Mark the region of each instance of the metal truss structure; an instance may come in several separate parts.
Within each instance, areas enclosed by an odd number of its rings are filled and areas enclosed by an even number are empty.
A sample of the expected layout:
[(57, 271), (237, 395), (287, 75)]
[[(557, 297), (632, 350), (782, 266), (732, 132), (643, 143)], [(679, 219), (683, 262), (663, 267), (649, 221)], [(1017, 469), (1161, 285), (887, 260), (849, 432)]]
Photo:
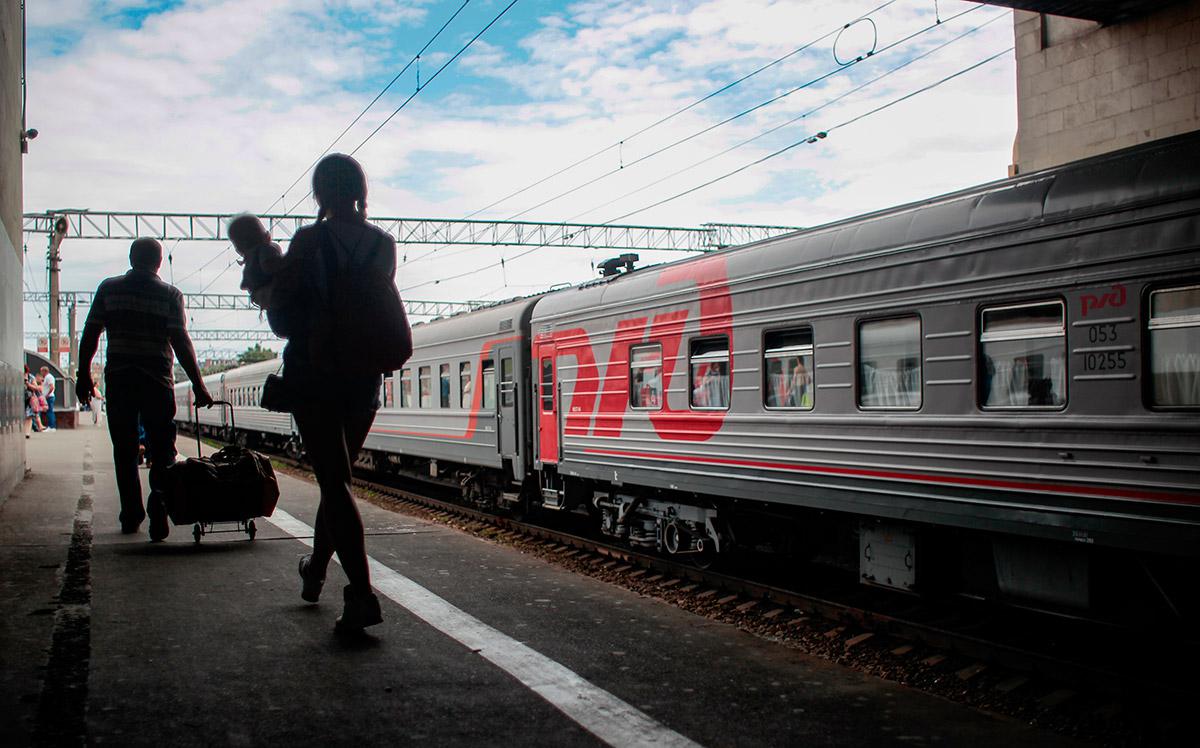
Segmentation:
[[(189, 310), (259, 310), (256, 306), (252, 305), (247, 294), (184, 293), (185, 306)], [(407, 315), (417, 317), (433, 317), (446, 316), (475, 309), (494, 303), (485, 301), (470, 301), (462, 302), (411, 300), (404, 300)], [(64, 307), (77, 306), (89, 306), (92, 302), (95, 293), (90, 291), (84, 292), (74, 291), (59, 293), (60, 304)], [(46, 304), (49, 300), (49, 292), (26, 292), (22, 295), (25, 302)]]
[[(381, 217), (369, 221), (393, 236), (399, 244), (431, 245), (530, 246), (625, 250), (659, 250), (704, 252), (752, 242), (795, 231), (798, 227), (710, 223), (697, 228), (620, 225)], [(226, 241), (226, 225), (233, 214), (123, 212), (66, 209), (41, 213), (26, 213), (22, 219), (25, 233), (53, 234), (55, 221), (63, 216), (69, 222), (65, 238), (131, 240), (138, 237), (152, 237), (162, 240), (193, 240)], [(260, 215), (277, 241), (288, 241), (300, 227), (313, 221), (315, 217), (289, 214)]]

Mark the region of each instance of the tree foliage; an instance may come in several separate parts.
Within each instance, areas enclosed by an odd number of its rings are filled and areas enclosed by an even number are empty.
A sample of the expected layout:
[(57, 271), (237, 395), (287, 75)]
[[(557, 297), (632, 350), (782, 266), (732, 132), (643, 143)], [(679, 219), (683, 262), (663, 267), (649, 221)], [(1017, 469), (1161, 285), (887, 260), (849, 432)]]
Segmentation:
[(264, 347), (257, 343), (238, 356), (238, 364), (245, 365), (274, 358), (278, 355), (272, 350)]

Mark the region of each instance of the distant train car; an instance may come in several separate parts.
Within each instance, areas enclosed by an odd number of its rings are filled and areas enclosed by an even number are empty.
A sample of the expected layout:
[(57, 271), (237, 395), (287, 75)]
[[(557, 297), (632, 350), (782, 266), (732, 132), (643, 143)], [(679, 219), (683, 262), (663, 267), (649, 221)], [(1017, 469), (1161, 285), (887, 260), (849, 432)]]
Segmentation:
[[(225, 371), (221, 376), (221, 398), (232, 403), (232, 415), (226, 412), (219, 414), (226, 419), (225, 427), (231, 440), (244, 444), (267, 446), (295, 454), (299, 454), (299, 435), (291, 414), (269, 411), (259, 405), (267, 376), (281, 372), (283, 362), (278, 357)], [(212, 411), (225, 410), (213, 407)]]
[(524, 483), (531, 469), (531, 426), (527, 413), (529, 358), (529, 320), (537, 296), (412, 327), (414, 352), (404, 369), (386, 378), (381, 399), (383, 404), (364, 446), (379, 467), (386, 464), (390, 470), (455, 481), (468, 486), (468, 494), (485, 503), (503, 499)]

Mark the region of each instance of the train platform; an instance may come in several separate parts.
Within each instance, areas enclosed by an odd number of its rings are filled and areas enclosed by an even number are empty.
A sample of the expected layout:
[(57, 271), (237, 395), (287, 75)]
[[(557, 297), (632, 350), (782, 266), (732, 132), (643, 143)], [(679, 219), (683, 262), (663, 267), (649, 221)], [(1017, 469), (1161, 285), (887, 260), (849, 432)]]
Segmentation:
[[(7, 746), (77, 744), (277, 745), (659, 745), (682, 746), (950, 745), (995, 746), (1065, 744), (1067, 739), (839, 667), (738, 630), (439, 525), (361, 502), (374, 581), (386, 621), (360, 637), (343, 638), (333, 632), (344, 578), (335, 564), (319, 605), (301, 602), (296, 564), (309, 544), (317, 500), (316, 484), (281, 474), (281, 504), (252, 541), (238, 533), (208, 535), (197, 545), (188, 527), (175, 527), (165, 543), (149, 543), (145, 533), (121, 535), (107, 432), (86, 422), (76, 429), (35, 436), (27, 442), (29, 474), (0, 508), (0, 744)], [(196, 447), (180, 436), (182, 452)]]

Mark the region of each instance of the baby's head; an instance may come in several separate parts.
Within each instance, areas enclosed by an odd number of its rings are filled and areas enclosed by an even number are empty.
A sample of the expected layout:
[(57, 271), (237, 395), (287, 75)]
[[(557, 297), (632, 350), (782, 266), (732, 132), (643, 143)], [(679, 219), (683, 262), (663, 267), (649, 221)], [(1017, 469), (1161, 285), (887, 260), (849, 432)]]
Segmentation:
[(271, 242), (270, 235), (257, 217), (248, 213), (243, 213), (233, 218), (229, 223), (227, 231), (228, 237), (237, 251), (244, 254), (247, 250)]

